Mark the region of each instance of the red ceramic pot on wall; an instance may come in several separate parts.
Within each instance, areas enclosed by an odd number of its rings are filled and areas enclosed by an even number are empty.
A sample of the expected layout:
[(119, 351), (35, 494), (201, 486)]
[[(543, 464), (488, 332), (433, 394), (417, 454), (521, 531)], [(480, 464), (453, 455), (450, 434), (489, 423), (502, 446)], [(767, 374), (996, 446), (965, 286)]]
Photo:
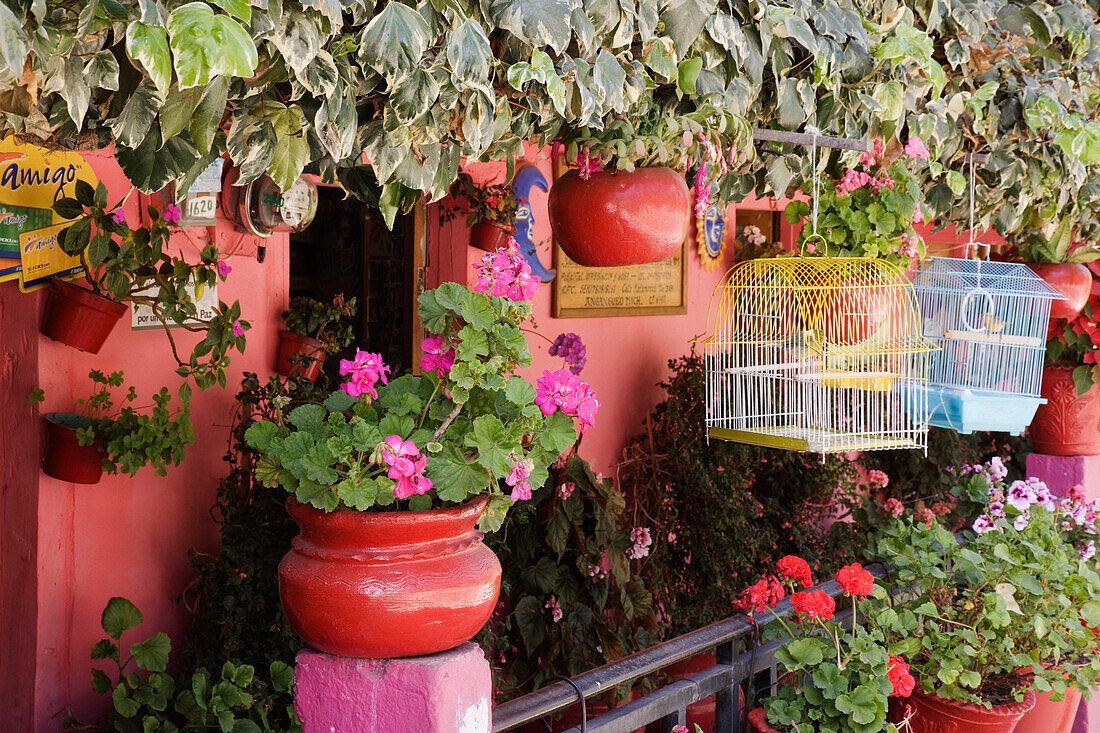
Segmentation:
[(476, 248), (490, 252), (494, 252), (499, 249), (507, 246), (508, 240), (515, 232), (515, 227), (493, 221), (483, 220), (474, 224), (470, 231), (470, 244)]
[(1092, 286), (1092, 274), (1088, 267), (1082, 264), (1064, 264), (1034, 264), (1028, 265), (1034, 272), (1051, 286), (1063, 294), (1066, 300), (1051, 300), (1051, 319), (1072, 319), (1080, 313), (1086, 304)]
[(128, 308), (125, 304), (112, 301), (65, 281), (55, 279), (50, 282), (46, 313), (41, 331), (44, 335), (54, 340), (89, 353), (97, 353), (112, 330)]
[(81, 446), (75, 430), (87, 424), (87, 420), (81, 416), (61, 413), (46, 414), (47, 438), (43, 462), (43, 472), (56, 479), (73, 483), (94, 484), (99, 482), (103, 473), (101, 448), (97, 443)]
[(280, 598), (290, 624), (306, 643), (326, 653), (354, 657), (387, 658), (432, 654), (453, 648), (472, 638), (489, 619), (498, 599), (502, 567), (493, 552), (482, 543), (483, 535), (474, 528), (486, 504), (484, 497), (456, 508), (427, 511), (366, 512), (342, 510), (327, 513), (289, 498), (286, 506), (301, 530), (279, 567)]
[[(325, 356), (322, 343), (318, 340), (288, 331), (282, 330), (280, 334), (280, 343), (275, 370), (278, 374), (288, 377), (295, 377), (307, 380), (311, 382), (315, 381), (323, 364)], [(304, 364), (294, 359), (297, 354), (303, 359), (313, 359)]]
[(1065, 700), (1058, 702), (1051, 701), (1049, 693), (1039, 694), (1034, 708), (1023, 716), (1015, 729), (1013, 733), (1070, 733), (1081, 699), (1081, 692), (1071, 688), (1066, 690)]
[(902, 711), (909, 705), (913, 713), (910, 719), (910, 733), (944, 733), (951, 730), (960, 733), (1013, 733), (1020, 719), (1036, 705), (1036, 693), (1029, 690), (1021, 702), (994, 706), (990, 709), (981, 706), (924, 694), (916, 689), (910, 697), (902, 699), (892, 698), (889, 719), (893, 722), (899, 722)]
[(583, 180), (574, 169), (555, 180), (548, 197), (548, 214), (555, 239), (569, 258), (578, 264), (589, 267), (611, 267), (663, 261), (673, 256), (685, 241), (690, 226), (691, 196), (683, 176), (671, 168), (641, 168), (632, 172), (600, 171)]
[(1073, 367), (1065, 366), (1046, 366), (1043, 371), (1041, 395), (1048, 402), (1039, 405), (1028, 431), (1033, 450), (1038, 453), (1063, 456), (1100, 454), (1100, 387), (1095, 386), (1084, 395), (1079, 397), (1072, 377)]

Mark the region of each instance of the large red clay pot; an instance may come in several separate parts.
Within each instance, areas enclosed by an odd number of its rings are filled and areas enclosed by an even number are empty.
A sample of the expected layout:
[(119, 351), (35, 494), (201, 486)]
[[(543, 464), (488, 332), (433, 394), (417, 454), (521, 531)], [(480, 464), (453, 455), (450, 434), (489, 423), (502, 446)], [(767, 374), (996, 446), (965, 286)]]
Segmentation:
[(1075, 689), (1070, 688), (1066, 690), (1065, 700), (1058, 702), (1050, 701), (1050, 693), (1038, 694), (1035, 707), (1023, 716), (1015, 728), (1014, 733), (1070, 733), (1081, 699), (1081, 692)]
[(470, 231), (470, 244), (476, 248), (490, 252), (494, 252), (503, 247), (507, 247), (508, 239), (515, 234), (515, 227), (493, 221), (483, 220), (474, 224)]
[(1080, 313), (1086, 304), (1092, 286), (1092, 273), (1086, 265), (1062, 263), (1060, 264), (1030, 264), (1029, 267), (1046, 282), (1065, 296), (1066, 300), (1051, 300), (1051, 319), (1072, 319)]
[(1021, 702), (994, 706), (990, 709), (977, 705), (937, 697), (915, 690), (908, 698), (892, 700), (890, 721), (899, 721), (897, 713), (908, 706), (914, 711), (910, 721), (910, 733), (1013, 733), (1020, 719), (1036, 705), (1036, 693), (1030, 689)]
[(48, 303), (41, 331), (46, 337), (89, 353), (97, 353), (117, 322), (128, 309), (126, 304), (112, 301), (63, 280), (54, 279), (50, 282)]
[(103, 458), (99, 444), (80, 445), (75, 431), (86, 424), (87, 420), (81, 416), (62, 413), (45, 414), (47, 429), (47, 439), (43, 462), (43, 471), (49, 476), (67, 482), (85, 484), (94, 484), (100, 481), (103, 471), (102, 462)]
[(690, 226), (691, 197), (683, 176), (672, 168), (639, 168), (632, 172), (604, 171), (592, 174), (586, 181), (572, 169), (556, 180), (549, 193), (548, 214), (555, 239), (569, 258), (578, 264), (589, 267), (610, 267), (663, 261), (673, 256), (686, 240)]
[(1048, 402), (1039, 405), (1028, 431), (1033, 451), (1050, 455), (1100, 455), (1100, 386), (1095, 386), (1084, 395), (1079, 397), (1072, 377), (1073, 367), (1065, 366), (1046, 366), (1043, 371), (1041, 395)]
[[(275, 370), (278, 374), (288, 377), (295, 377), (315, 382), (325, 358), (323, 344), (319, 340), (297, 334), (283, 329), (280, 333), (280, 343)], [(294, 359), (294, 355), (301, 355), (301, 359), (313, 359), (307, 362)]]
[(484, 497), (455, 508), (426, 511), (363, 512), (350, 510), (323, 512), (289, 497), (286, 506), (301, 530), (279, 567), (279, 596), (291, 626), (308, 645), (331, 654), (353, 657), (386, 658), (425, 655), (452, 649), (473, 637), (491, 617), (499, 593), (502, 567), (493, 552), (482, 543), (483, 534), (474, 528), (487, 502)]

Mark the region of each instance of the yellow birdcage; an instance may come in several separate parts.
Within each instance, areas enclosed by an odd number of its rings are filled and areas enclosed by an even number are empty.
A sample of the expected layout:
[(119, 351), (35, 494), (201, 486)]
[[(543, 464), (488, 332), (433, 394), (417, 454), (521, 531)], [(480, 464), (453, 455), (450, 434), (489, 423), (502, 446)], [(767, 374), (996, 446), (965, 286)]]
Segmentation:
[(712, 297), (705, 344), (708, 436), (785, 449), (825, 453), (923, 447), (927, 446), (926, 391), (913, 388), (925, 382), (932, 343), (922, 337), (920, 316), (912, 286), (898, 266), (872, 258), (785, 257), (747, 261), (731, 269)]

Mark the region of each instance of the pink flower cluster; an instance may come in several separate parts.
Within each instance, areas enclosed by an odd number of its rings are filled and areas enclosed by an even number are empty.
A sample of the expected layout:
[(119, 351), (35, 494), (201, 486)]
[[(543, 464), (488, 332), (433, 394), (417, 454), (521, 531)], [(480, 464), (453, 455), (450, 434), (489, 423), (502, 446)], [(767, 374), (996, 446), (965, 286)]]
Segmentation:
[(889, 486), (889, 477), (884, 471), (873, 469), (868, 472), (868, 479), (871, 484), (883, 487)]
[(630, 539), (632, 543), (632, 547), (628, 548), (625, 553), (630, 559), (640, 559), (649, 555), (649, 549), (652, 544), (652, 540), (649, 528), (645, 527), (636, 527), (631, 530)]
[(456, 354), (454, 349), (449, 347), (443, 337), (429, 337), (423, 339), (421, 347), (424, 353), (420, 366), (421, 370), (425, 372), (434, 371), (440, 379), (446, 378), (454, 364)]
[(866, 173), (852, 170), (849, 170), (843, 177), (836, 187), (839, 192), (846, 193), (856, 190), (864, 186), (872, 185), (875, 179), (870, 175)]
[(559, 409), (566, 414), (573, 416), (578, 420), (580, 433), (585, 433), (594, 423), (595, 416), (601, 404), (596, 398), (594, 391), (589, 385), (565, 368), (552, 372), (546, 369), (536, 383), (536, 402), (545, 416), (549, 416)]
[(389, 366), (384, 363), (380, 354), (369, 353), (358, 349), (353, 360), (341, 360), (339, 372), (342, 376), (350, 376), (349, 380), (340, 386), (350, 396), (357, 397), (368, 394), (372, 399), (377, 398), (376, 385), (379, 381), (383, 384), (388, 384), (387, 374), (390, 370)]
[(588, 576), (595, 582), (605, 579), (608, 575), (609, 571), (601, 566), (591, 565), (587, 569)]
[(510, 457), (512, 462), (510, 473), (505, 479), (505, 483), (512, 488), (510, 496), (511, 501), (530, 500), (532, 496), (532, 489), (528, 480), (534, 464), (532, 459), (519, 457), (513, 452)]
[(876, 138), (873, 145), (873, 151), (864, 152), (860, 157), (860, 163), (868, 167), (875, 165), (883, 156), (885, 151), (884, 141), (880, 138)]
[(509, 238), (508, 246), (486, 254), (476, 266), (478, 270), (478, 279), (473, 288), (474, 292), (488, 293), (493, 296), (507, 298), (517, 301), (529, 301), (537, 291), (540, 284), (539, 279), (532, 275), (530, 267), (520, 252), (518, 244), (514, 238)]
[(930, 157), (930, 152), (920, 137), (911, 136), (905, 145), (904, 152), (906, 156), (919, 159), (926, 160)]
[(544, 607), (551, 611), (552, 620), (556, 623), (560, 621), (563, 616), (563, 612), (557, 599), (552, 595)]
[(565, 482), (558, 486), (557, 493), (562, 500), (568, 499), (576, 489), (576, 486), (574, 482)]
[(387, 477), (397, 482), (394, 491), (395, 496), (400, 500), (415, 494), (423, 494), (432, 489), (433, 483), (423, 475), (426, 464), (426, 456), (422, 455), (412, 441), (404, 441), (399, 435), (391, 435), (383, 441), (381, 457), (388, 467)]

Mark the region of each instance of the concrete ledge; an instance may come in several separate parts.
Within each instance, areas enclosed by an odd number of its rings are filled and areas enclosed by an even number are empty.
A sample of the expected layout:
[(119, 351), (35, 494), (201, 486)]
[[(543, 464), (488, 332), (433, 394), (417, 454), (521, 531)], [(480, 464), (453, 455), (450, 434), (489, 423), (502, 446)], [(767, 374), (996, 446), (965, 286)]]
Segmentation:
[(363, 659), (333, 656), (306, 648), (297, 654), (295, 676), (295, 709), (306, 733), (489, 733), (491, 712), (491, 675), (489, 665), (479, 646), (467, 643), (455, 649), (429, 656), (394, 659)]
[(1027, 455), (1026, 464), (1027, 475), (1042, 479), (1056, 495), (1065, 496), (1071, 487), (1079, 484), (1084, 487), (1086, 496), (1091, 498), (1100, 497), (1100, 455), (1086, 456), (1057, 456), (1035, 453)]

